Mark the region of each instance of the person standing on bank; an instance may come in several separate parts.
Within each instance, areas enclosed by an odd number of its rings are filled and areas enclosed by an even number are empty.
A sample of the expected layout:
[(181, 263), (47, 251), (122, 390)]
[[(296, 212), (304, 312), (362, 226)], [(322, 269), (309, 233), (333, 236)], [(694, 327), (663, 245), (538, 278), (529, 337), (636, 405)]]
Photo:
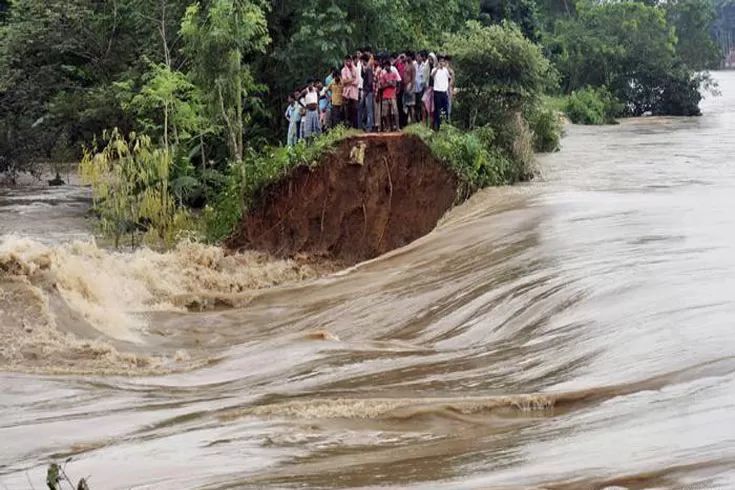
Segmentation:
[(365, 110), (364, 103), (365, 105), (363, 85), (363, 71), (362, 50), (358, 49), (353, 59), (357, 71), (358, 89), (357, 118), (356, 116), (356, 128), (361, 128), (364, 126)]
[(362, 63), (363, 69), (362, 73), (364, 101), (366, 121), (363, 129), (368, 132), (372, 132), (374, 128), (374, 72), (373, 61), (368, 53), (364, 53), (362, 57)]
[(320, 120), (318, 111), (319, 95), (319, 91), (316, 87), (316, 80), (312, 79), (305, 90), (301, 95), (302, 96), (303, 104), (306, 108), (306, 114), (302, 124), (302, 134), (304, 139), (309, 139), (313, 137), (318, 136), (321, 132)]
[(288, 106), (285, 113), (285, 117), (288, 122), (287, 141), (287, 146), (291, 147), (295, 145), (297, 141), (297, 132), (295, 116), (294, 115), (298, 112), (298, 108), (297, 104), (293, 95), (288, 95)]
[(416, 68), (414, 60), (414, 56), (412, 52), (407, 52), (405, 58), (403, 80), (403, 108), (405, 125), (406, 125), (416, 122), (415, 114), (416, 96), (415, 98), (416, 88)]
[(449, 107), (449, 92), (451, 80), (450, 72), (447, 66), (446, 58), (443, 57), (439, 59), (439, 66), (434, 68), (432, 71), (433, 85), (435, 129), (438, 131), (440, 129), (442, 117), (448, 121)]
[(352, 56), (349, 55), (345, 57), (344, 66), (341, 73), (341, 77), (343, 85), (343, 95), (345, 116), (349, 127), (358, 128), (357, 123), (357, 108), (359, 95), (358, 82), (359, 84), (357, 70), (354, 64)]

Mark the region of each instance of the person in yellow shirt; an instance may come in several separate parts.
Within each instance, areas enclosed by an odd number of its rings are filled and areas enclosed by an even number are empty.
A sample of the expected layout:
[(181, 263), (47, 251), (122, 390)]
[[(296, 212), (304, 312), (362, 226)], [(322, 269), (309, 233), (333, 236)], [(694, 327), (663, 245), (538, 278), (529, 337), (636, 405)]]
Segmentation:
[(343, 90), (344, 86), (339, 71), (335, 71), (332, 82), (328, 86), (324, 88), (324, 93), (331, 91), (331, 102), (332, 106), (331, 115), (331, 127), (335, 127), (343, 121), (345, 120), (344, 111), (344, 105)]

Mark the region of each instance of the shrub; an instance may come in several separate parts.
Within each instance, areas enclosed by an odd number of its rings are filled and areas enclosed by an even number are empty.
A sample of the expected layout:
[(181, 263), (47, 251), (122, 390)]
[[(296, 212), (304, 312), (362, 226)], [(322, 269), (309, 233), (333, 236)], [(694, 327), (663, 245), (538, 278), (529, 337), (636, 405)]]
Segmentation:
[(116, 129), (103, 135), (106, 145), (100, 149), (95, 141), (91, 148), (85, 148), (80, 170), (83, 181), (92, 186), (94, 206), (99, 215), (101, 232), (115, 239), (115, 247), (119, 246), (120, 237), (130, 232), (131, 246), (135, 247), (135, 234), (142, 229), (147, 231), (145, 238), (160, 245), (172, 245), (180, 231), (188, 226), (189, 218), (188, 211), (177, 205), (169, 183), (173, 157), (166, 149), (154, 148), (149, 137), (132, 133), (126, 138)]
[(540, 46), (527, 39), (516, 25), (507, 23), (485, 27), (476, 22), (468, 22), (466, 30), (451, 36), (445, 48), (448, 52), (453, 53), (457, 92), (456, 97), (461, 116), (457, 123), (468, 129), (490, 124), (495, 128), (504, 122), (508, 115), (520, 111), (525, 114), (536, 105), (543, 93), (549, 88), (556, 86), (557, 75), (550, 63), (542, 54)]
[(513, 160), (513, 155), (494, 145), (496, 137), (493, 129), (487, 125), (469, 132), (465, 132), (450, 125), (444, 125), (440, 131), (435, 132), (421, 125), (414, 125), (404, 129), (407, 133), (419, 136), (430, 148), (436, 157), (456, 173), (459, 180), (458, 199), (465, 199), (478, 190), (485, 187), (511, 184), (518, 180), (523, 172), (521, 162)]
[(623, 106), (612, 95), (605, 87), (596, 88), (589, 87), (573, 92), (569, 95), (564, 106), (564, 111), (573, 123), (587, 125), (598, 125), (615, 123), (615, 118), (622, 114)]
[(528, 122), (533, 134), (533, 146), (535, 151), (544, 153), (557, 151), (560, 146), (560, 142), (563, 130), (563, 126), (560, 116), (560, 112), (547, 105), (541, 105), (530, 113)]

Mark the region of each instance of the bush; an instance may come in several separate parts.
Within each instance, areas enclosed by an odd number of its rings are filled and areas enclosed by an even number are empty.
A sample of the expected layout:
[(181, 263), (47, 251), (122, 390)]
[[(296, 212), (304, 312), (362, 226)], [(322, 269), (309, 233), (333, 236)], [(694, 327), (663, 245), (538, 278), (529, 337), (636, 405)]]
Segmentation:
[(170, 185), (170, 174), (172, 166), (172, 154), (165, 149), (155, 148), (148, 136), (131, 133), (127, 138), (115, 129), (103, 134), (104, 146), (100, 148), (96, 142), (89, 148), (84, 148), (84, 155), (80, 165), (80, 173), (84, 182), (92, 186), (94, 207), (100, 218), (100, 228), (104, 234), (114, 239), (115, 248), (119, 246), (122, 236), (129, 233), (131, 237), (131, 246), (135, 247), (135, 238), (138, 231), (146, 230), (145, 239), (154, 244), (166, 246), (172, 245), (180, 232), (190, 226), (188, 210), (178, 205)]
[(405, 132), (419, 136), (430, 148), (434, 154), (438, 158), (457, 174), (459, 180), (458, 199), (465, 199), (478, 190), (490, 186), (509, 185), (519, 180), (524, 172), (522, 162), (513, 159), (514, 155), (495, 145), (496, 136), (492, 128), (488, 126), (481, 127), (469, 132), (466, 132), (447, 124), (442, 126), (441, 131), (435, 132), (421, 125), (414, 125), (406, 128)]
[(574, 124), (593, 125), (611, 124), (615, 123), (615, 118), (622, 114), (623, 106), (612, 95), (605, 87), (596, 88), (589, 87), (573, 92), (569, 95), (564, 106), (564, 111)]
[(516, 25), (507, 23), (485, 27), (476, 22), (468, 22), (466, 30), (450, 37), (445, 49), (453, 55), (457, 92), (456, 97), (461, 116), (458, 122), (462, 127), (469, 129), (490, 124), (495, 128), (504, 123), (508, 115), (520, 111), (525, 115), (536, 106), (541, 96), (547, 89), (556, 86), (557, 75), (550, 63), (542, 54), (540, 46), (527, 39)]
[(560, 142), (563, 130), (563, 125), (560, 116), (560, 112), (547, 105), (543, 105), (535, 109), (529, 116), (529, 126), (534, 135), (533, 140), (533, 146), (535, 151), (545, 153), (557, 151), (560, 146)]

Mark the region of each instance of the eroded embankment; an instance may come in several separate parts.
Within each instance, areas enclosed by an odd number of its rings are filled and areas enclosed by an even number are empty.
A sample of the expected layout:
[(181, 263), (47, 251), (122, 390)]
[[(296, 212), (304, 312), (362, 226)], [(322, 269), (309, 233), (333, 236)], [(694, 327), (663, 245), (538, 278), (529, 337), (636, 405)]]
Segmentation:
[(288, 176), (264, 189), (252, 212), (244, 217), (240, 228), (227, 242), (228, 248), (262, 250), (281, 257), (287, 257), (299, 253), (322, 255), (350, 263), (369, 259), (406, 245), (431, 231), (441, 217), (455, 203), (457, 182), (455, 174), (436, 158), (420, 138), (412, 135), (388, 134), (384, 135), (364, 135), (346, 139), (332, 152), (326, 154), (315, 168), (299, 167)]

